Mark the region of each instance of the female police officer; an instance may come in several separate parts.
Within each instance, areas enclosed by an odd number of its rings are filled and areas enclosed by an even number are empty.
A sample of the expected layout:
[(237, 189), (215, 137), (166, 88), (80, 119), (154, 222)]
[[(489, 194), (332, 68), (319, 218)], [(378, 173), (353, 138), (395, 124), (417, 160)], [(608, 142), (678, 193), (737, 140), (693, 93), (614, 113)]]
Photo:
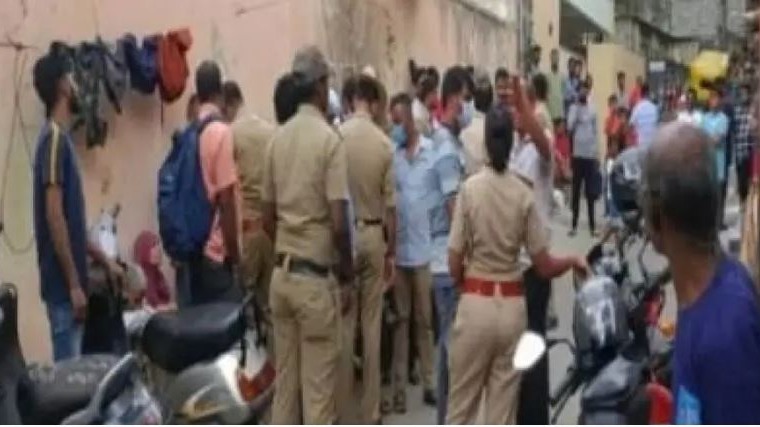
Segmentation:
[[(526, 318), (521, 269), (518, 259), (521, 249), (525, 246), (539, 275), (548, 278), (560, 276), (572, 268), (585, 269), (584, 260), (575, 257), (555, 258), (548, 253), (546, 232), (535, 205), (532, 190), (506, 168), (513, 140), (513, 124), (508, 112), (503, 107), (494, 109), (486, 116), (485, 137), (488, 166), (471, 177), (462, 185), (455, 208), (449, 243), (449, 266), (451, 274), (462, 293), (450, 339), (450, 389), (448, 422), (452, 424), (473, 423), (483, 393), (485, 393), (485, 423), (490, 424), (514, 424), (519, 385), (519, 373), (513, 369), (511, 360), (519, 337), (526, 326)], [(535, 120), (531, 114), (526, 114), (528, 120)]]

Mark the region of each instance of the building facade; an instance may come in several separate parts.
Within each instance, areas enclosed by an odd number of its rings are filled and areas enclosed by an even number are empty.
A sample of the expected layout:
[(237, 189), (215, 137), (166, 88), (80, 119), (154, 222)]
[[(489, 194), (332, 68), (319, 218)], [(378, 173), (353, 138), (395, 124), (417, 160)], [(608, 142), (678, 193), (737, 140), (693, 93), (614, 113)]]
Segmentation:
[[(13, 138), (0, 137), (0, 151), (9, 159), (7, 172), (0, 175), (7, 194), (0, 218), (6, 227), (0, 243), (0, 279), (17, 284), (20, 291), (20, 330), (25, 354), (32, 360), (50, 359), (50, 342), (47, 322), (40, 300), (35, 247), (26, 247), (32, 236), (31, 170), (26, 152), (34, 149), (35, 137), (43, 121), (43, 108), (32, 88), (31, 70), (35, 60), (55, 39), (72, 43), (94, 39), (97, 34), (110, 41), (128, 32), (141, 36), (189, 26), (194, 40), (187, 59), (191, 70), (204, 58), (218, 61), (226, 78), (236, 79), (244, 91), (246, 114), (255, 113), (266, 118), (273, 118), (272, 100), (274, 83), (289, 68), (294, 51), (305, 44), (319, 44), (335, 67), (337, 88), (344, 73), (373, 65), (391, 93), (408, 88), (408, 59), (441, 68), (458, 63), (477, 64), (491, 71), (498, 66), (518, 67), (516, 14), (511, 0), (307, 0), (95, 0), (91, 1), (0, 1), (0, 26), (3, 36), (30, 47), (20, 52), (0, 46), (0, 94), (19, 93), (19, 104), (0, 103), (0, 132), (7, 136), (14, 125)], [(169, 147), (173, 131), (184, 124), (185, 102), (194, 90), (192, 77), (182, 98), (171, 104), (161, 104), (158, 95), (149, 96), (127, 91), (120, 116), (104, 106), (104, 115), (110, 124), (105, 147), (87, 150), (82, 142), (77, 144), (89, 219), (93, 219), (100, 210), (119, 202), (123, 208), (119, 218), (120, 250), (126, 260), (131, 259), (133, 241), (140, 230), (156, 230), (156, 172)]]
[(730, 50), (743, 37), (742, 16), (747, 6), (746, 0), (616, 0), (615, 7), (616, 41), (650, 60), (659, 61), (667, 60), (686, 65), (704, 48)]

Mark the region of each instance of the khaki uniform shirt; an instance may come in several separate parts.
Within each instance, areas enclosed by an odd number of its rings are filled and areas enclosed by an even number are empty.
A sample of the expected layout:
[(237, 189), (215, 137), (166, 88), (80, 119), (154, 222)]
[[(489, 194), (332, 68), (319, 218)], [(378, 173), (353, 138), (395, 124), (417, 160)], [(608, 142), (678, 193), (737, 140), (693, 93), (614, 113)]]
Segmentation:
[(251, 115), (236, 122), (232, 125), (234, 144), (234, 153), (238, 171), (240, 178), (244, 218), (251, 220), (259, 220), (261, 216), (261, 199), (263, 172), (264, 159), (267, 148), (276, 130), (275, 126), (255, 115)]
[(500, 175), (488, 167), (471, 177), (462, 185), (455, 207), (449, 243), (449, 248), (464, 255), (466, 267), (465, 276), (484, 280), (503, 281), (519, 281), (522, 277), (522, 270), (519, 260), (521, 250), (524, 246), (530, 255), (536, 255), (548, 246), (545, 228), (537, 210), (532, 190), (510, 171)]
[(328, 124), (323, 114), (312, 105), (301, 105), (296, 115), (278, 131), (267, 149), (264, 165), (264, 175), (261, 200), (275, 204), (277, 220), (276, 252), (283, 252), (302, 257), (326, 266), (334, 263), (334, 248), (329, 205), (330, 201), (347, 200), (348, 192), (345, 146), (337, 134)]
[(371, 220), (384, 219), (386, 209), (395, 206), (395, 183), (393, 165), (393, 146), (390, 140), (374, 123), (369, 115), (358, 113), (341, 126), (340, 133), (344, 141), (348, 165), (348, 177), (350, 192), (355, 214), (356, 220)]

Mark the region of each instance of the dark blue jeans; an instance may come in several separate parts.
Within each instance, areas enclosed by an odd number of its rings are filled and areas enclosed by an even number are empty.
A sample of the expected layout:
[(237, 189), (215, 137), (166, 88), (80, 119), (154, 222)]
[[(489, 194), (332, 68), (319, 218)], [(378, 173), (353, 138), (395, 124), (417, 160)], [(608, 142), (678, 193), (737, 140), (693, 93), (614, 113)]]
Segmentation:
[(457, 295), (452, 278), (447, 274), (433, 274), (433, 288), (438, 320), (439, 333), (438, 346), (437, 383), (437, 424), (445, 424), (447, 409), (449, 386), (448, 357), (449, 332), (455, 316), (457, 303)]
[(83, 332), (83, 324), (75, 321), (72, 308), (70, 302), (63, 302), (61, 303), (46, 303), (47, 313), (50, 325), (50, 331), (52, 340), (53, 354), (54, 361), (59, 361), (73, 358), (80, 355), (81, 351)]
[(180, 308), (190, 306), (192, 301), (190, 287), (191, 286), (190, 269), (189, 265), (185, 262), (180, 262), (176, 264), (175, 273), (176, 278), (175, 285), (176, 304)]

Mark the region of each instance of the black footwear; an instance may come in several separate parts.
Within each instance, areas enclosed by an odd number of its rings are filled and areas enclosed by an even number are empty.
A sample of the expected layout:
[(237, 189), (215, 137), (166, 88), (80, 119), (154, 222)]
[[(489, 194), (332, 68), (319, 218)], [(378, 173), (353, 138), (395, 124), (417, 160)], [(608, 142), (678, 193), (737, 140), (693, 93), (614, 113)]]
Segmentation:
[(420, 379), (416, 372), (413, 370), (412, 369), (409, 373), (409, 383), (414, 386), (415, 386), (419, 385)]
[(574, 228), (568, 232), (568, 236), (571, 237), (575, 237), (577, 233), (577, 230)]
[(431, 406), (436, 406), (437, 400), (434, 391), (430, 389), (426, 389), (423, 394), (423, 401), (426, 405)]
[(405, 414), (407, 410), (406, 407), (406, 400), (404, 396), (397, 396), (394, 400), (393, 409), (395, 413), (400, 414)]
[(547, 312), (546, 329), (548, 331), (555, 330), (558, 326), (558, 318), (554, 310), (551, 310)]
[(382, 400), (381, 402), (380, 409), (381, 415), (386, 416), (384, 415), (389, 415), (393, 410), (392, 406), (390, 402), (386, 400)]

